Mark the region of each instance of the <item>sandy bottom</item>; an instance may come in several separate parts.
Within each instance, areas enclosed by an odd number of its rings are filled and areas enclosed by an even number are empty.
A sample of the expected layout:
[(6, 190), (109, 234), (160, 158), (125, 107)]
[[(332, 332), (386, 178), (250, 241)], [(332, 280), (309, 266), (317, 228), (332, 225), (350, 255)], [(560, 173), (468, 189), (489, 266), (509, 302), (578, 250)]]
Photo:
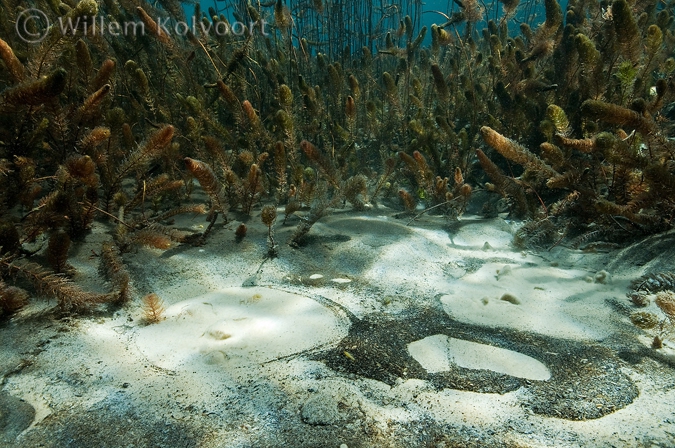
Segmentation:
[(449, 337), (445, 335), (434, 335), (412, 343), (408, 347), (411, 355), (428, 373), (447, 372), (455, 365), (469, 369), (480, 370), (488, 370), (520, 378), (544, 381), (549, 379), (551, 375), (549, 369), (542, 363), (526, 355), (513, 351), (493, 346)]
[(226, 289), (173, 304), (167, 309), (162, 322), (142, 328), (136, 334), (135, 342), (141, 353), (154, 365), (165, 369), (178, 370), (188, 370), (199, 364), (220, 365), (225, 372), (239, 367), (253, 368), (257, 365), (298, 352), (329, 344), (335, 344), (347, 334), (346, 328), (332, 312), (308, 297), (267, 288), (258, 287), (244, 288), (239, 287)]
[[(165, 301), (166, 310), (160, 323), (147, 325), (138, 300), (120, 309), (82, 316), (59, 316), (52, 304), (37, 300), (13, 318), (0, 323), (0, 446), (34, 447), (175, 446), (223, 447), (308, 446), (552, 447), (675, 446), (675, 341), (666, 338), (664, 349), (654, 350), (650, 345), (656, 330), (640, 330), (630, 322), (629, 315), (638, 310), (626, 297), (630, 281), (647, 272), (673, 271), (671, 234), (649, 238), (619, 252), (585, 252), (558, 247), (541, 253), (515, 250), (510, 243), (519, 223), (467, 217), (449, 226), (442, 218), (427, 216), (409, 226), (381, 211), (362, 214), (340, 211), (317, 222), (300, 249), (286, 245), (298, 218), (291, 218), (286, 226), (276, 225), (276, 239), (281, 242), (278, 258), (265, 261), (267, 230), (256, 215), (248, 221), (249, 235), (240, 242), (233, 240), (237, 221), (217, 226), (204, 247), (175, 247), (164, 252), (142, 249), (125, 255), (137, 297), (154, 291)], [(71, 259), (78, 271), (75, 280), (90, 289), (105, 290), (91, 250), (97, 251), (110, 229), (101, 223), (75, 251)], [(197, 230), (204, 223), (187, 220), (178, 224)], [(658, 313), (653, 303), (645, 310)]]

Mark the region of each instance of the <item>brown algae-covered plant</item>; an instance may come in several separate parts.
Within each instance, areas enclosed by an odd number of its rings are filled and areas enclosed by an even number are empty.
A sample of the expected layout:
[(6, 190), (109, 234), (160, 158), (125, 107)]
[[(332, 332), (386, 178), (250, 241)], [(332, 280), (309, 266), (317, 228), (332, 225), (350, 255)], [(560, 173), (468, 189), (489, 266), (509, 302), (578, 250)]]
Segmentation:
[(261, 219), (262, 223), (268, 227), (268, 255), (271, 259), (278, 255), (278, 246), (274, 238), (273, 227), (275, 220), (276, 222), (277, 213), (275, 205), (267, 205), (262, 208), (261, 213)]
[[(46, 32), (41, 44), (26, 42), (13, 27), (25, 7), (14, 1), (0, 1), (0, 245), (0, 278), (7, 287), (24, 287), (29, 294), (54, 297), (63, 310), (129, 302), (133, 295), (123, 258), (144, 245), (162, 251), (179, 244), (200, 245), (237, 215), (249, 216), (264, 211), (271, 253), (278, 254), (269, 207), (286, 209), (281, 226), (297, 226), (288, 243), (300, 248), (315, 222), (338, 208), (364, 214), (375, 208), (418, 220), (431, 213), (457, 221), (472, 202), (483, 201), (486, 216), (500, 200), (512, 216), (529, 221), (515, 241), (519, 247), (577, 246), (594, 241), (621, 241), (670, 229), (675, 215), (675, 111), (675, 29), (672, 2), (616, 0), (608, 4), (571, 0), (564, 12), (557, 0), (544, 1), (545, 20), (537, 24), (530, 13), (517, 29), (507, 20), (532, 7), (532, 2), (501, 2), (499, 9), (486, 9), (477, 2), (461, 2), (430, 29), (431, 45), (426, 47), (421, 2), (404, 2), (381, 18), (369, 2), (354, 3), (370, 32), (346, 19), (344, 28), (314, 26), (346, 14), (343, 3), (312, 2), (288, 10), (283, 4), (224, 2), (220, 12), (195, 5), (196, 33), (159, 33), (158, 19), (174, 25), (187, 17), (177, 2), (70, 0), (58, 7), (45, 0), (37, 0), (30, 5), (43, 10), (52, 24), (67, 18), (74, 26), (65, 34), (56, 26), (43, 31), (35, 21), (30, 32)], [(67, 277), (76, 273), (68, 259), (94, 226), (101, 224), (110, 230), (101, 250), (101, 273), (111, 283), (109, 293), (88, 293)], [(144, 25), (146, 33), (103, 36), (83, 18), (99, 19), (104, 26), (133, 20)], [(206, 214), (209, 225), (197, 234), (177, 227), (176, 216)], [(229, 16), (252, 22), (244, 33), (219, 35), (205, 31), (226, 24)], [(23, 294), (8, 293), (6, 314), (27, 301)]]
[(657, 308), (660, 315), (647, 311), (639, 311), (631, 314), (631, 321), (637, 326), (645, 330), (652, 330), (656, 333), (653, 337), (652, 347), (658, 349), (662, 348), (665, 339), (671, 338), (675, 329), (675, 272), (659, 272), (646, 275), (632, 282), (632, 289), (627, 295), (636, 307), (646, 307), (653, 301)]
[(154, 324), (160, 322), (163, 318), (163, 314), (165, 310), (164, 302), (156, 293), (151, 293), (144, 296), (142, 300), (143, 306), (144, 319), (147, 324)]

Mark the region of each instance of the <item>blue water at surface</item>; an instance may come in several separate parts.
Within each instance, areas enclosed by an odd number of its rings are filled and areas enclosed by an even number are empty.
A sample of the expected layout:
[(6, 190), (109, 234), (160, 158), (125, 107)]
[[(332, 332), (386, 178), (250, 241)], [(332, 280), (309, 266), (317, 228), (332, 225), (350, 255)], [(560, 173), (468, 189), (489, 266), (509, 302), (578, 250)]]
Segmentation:
[[(428, 0), (424, 3), (422, 16), (419, 20), (420, 26), (426, 26), (429, 30), (432, 24), (440, 25), (446, 21), (445, 17), (437, 12), (439, 12), (449, 16), (460, 9), (452, 0)], [(543, 0), (535, 0), (532, 7), (528, 6), (531, 2), (521, 1), (518, 10), (514, 17), (510, 19), (509, 27), (512, 35), (518, 33), (519, 24), (524, 21), (529, 21), (533, 27), (543, 22), (545, 18), (544, 5)], [(202, 11), (206, 12), (210, 7), (216, 9), (219, 13), (223, 13), (229, 20), (233, 21), (234, 19), (226, 8), (230, 2), (215, 0), (200, 0)], [(502, 4), (494, 0), (493, 2), (485, 2), (488, 8), (485, 15), (487, 19), (499, 19), (503, 14)], [(183, 4), (187, 17), (192, 17), (194, 14), (194, 6), (191, 4)], [(560, 2), (562, 10), (565, 11), (567, 4), (567, 0)], [(428, 45), (431, 39), (428, 31), (426, 37), (424, 44)], [(479, 30), (485, 26), (486, 22), (475, 24)], [(531, 17), (525, 17), (525, 9), (530, 13)], [(461, 31), (464, 28), (461, 26), (457, 28)], [(286, 5), (294, 3), (286, 1)], [(416, 23), (416, 17), (412, 19)], [(416, 28), (415, 33), (420, 32)], [(267, 8), (270, 12), (272, 8)]]
[[(412, 17), (414, 23), (419, 24), (414, 31), (414, 36), (418, 33), (421, 27), (426, 26), (428, 31), (423, 44), (427, 46), (431, 43), (430, 29), (433, 24), (441, 25), (447, 21), (446, 17), (461, 9), (453, 0), (428, 0), (423, 2), (421, 18)], [(509, 35), (514, 36), (519, 34), (520, 24), (524, 22), (535, 28), (545, 21), (545, 11), (544, 0), (521, 0), (514, 15), (508, 19)], [(503, 17), (503, 6), (498, 0), (484, 1), (478, 0), (480, 4), (485, 6), (486, 10), (484, 14), (485, 20), (475, 24), (475, 29), (479, 31), (486, 27), (488, 19), (498, 21)], [(231, 22), (235, 21), (231, 9), (235, 1), (231, 0), (200, 0), (201, 8), (204, 13), (208, 14), (209, 8), (214, 8), (219, 14), (223, 14)], [(194, 14), (194, 2), (182, 3), (189, 22)], [(465, 24), (460, 24), (455, 28), (446, 28), (452, 33), (463, 33)], [(272, 21), (273, 7), (264, 7), (266, 16)], [(568, 0), (561, 0), (559, 3), (564, 15), (568, 4)], [(284, 4), (292, 9), (298, 0), (285, 0)], [(391, 0), (389, 4), (396, 4), (398, 0)], [(395, 26), (384, 31), (395, 31)], [(378, 17), (374, 16), (372, 21), (377, 22)], [(251, 1), (251, 4), (258, 4), (258, 1)], [(366, 20), (357, 17), (353, 20)], [(390, 21), (393, 25), (398, 19)], [(325, 4), (331, 0), (323, 0)], [(664, 5), (658, 5), (660, 10)], [(273, 25), (269, 28), (273, 31)]]

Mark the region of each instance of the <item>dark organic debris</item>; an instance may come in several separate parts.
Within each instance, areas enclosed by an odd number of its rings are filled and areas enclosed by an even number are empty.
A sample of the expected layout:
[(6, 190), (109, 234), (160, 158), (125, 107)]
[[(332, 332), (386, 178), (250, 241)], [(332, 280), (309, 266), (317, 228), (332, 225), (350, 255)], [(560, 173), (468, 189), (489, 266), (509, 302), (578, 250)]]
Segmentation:
[[(599, 345), (530, 334), (512, 330), (487, 328), (454, 321), (441, 310), (428, 309), (394, 319), (370, 315), (361, 320), (353, 319), (349, 334), (336, 347), (312, 356), (313, 359), (321, 360), (337, 372), (357, 375), (378, 380), (393, 386), (402, 380), (414, 378), (426, 380), (439, 389), (447, 388), (485, 393), (505, 393), (521, 388), (526, 388), (528, 399), (522, 404), (538, 414), (573, 420), (595, 419), (619, 410), (632, 403), (638, 394), (637, 388), (629, 378), (619, 370), (624, 362), (611, 350)], [(435, 334), (445, 334), (453, 337), (504, 348), (528, 355), (544, 363), (552, 373), (548, 381), (527, 380), (486, 370), (476, 370), (455, 366), (446, 372), (429, 374), (408, 353), (407, 344)]]

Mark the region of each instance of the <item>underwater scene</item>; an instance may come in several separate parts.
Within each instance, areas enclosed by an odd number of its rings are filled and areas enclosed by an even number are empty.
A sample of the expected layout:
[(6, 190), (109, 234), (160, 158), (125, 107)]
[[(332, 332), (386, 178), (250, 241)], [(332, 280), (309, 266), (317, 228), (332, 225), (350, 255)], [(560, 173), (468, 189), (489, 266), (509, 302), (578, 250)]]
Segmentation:
[(675, 447), (675, 0), (188, 0), (0, 0), (0, 447), (348, 447)]

